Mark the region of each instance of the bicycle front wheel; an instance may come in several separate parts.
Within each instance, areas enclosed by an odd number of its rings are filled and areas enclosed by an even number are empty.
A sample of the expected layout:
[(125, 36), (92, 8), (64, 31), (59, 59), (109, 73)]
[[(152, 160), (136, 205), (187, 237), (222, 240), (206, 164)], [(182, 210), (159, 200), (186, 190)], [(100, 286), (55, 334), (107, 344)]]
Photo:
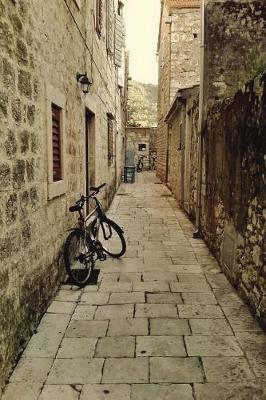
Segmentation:
[[(97, 227), (97, 218), (91, 224), (89, 230), (95, 239), (101, 242), (104, 252), (114, 258), (118, 258), (122, 256), (126, 251), (126, 244), (122, 229), (113, 221), (109, 219), (104, 220), (106, 221), (101, 221), (99, 226)], [(97, 230), (98, 228), (98, 236), (97, 234)]]
[(84, 236), (83, 232), (79, 230), (73, 230), (69, 235), (66, 240), (64, 247), (64, 255), (65, 267), (68, 274), (75, 284), (81, 287), (83, 287), (87, 284), (94, 265), (93, 252), (89, 248)]

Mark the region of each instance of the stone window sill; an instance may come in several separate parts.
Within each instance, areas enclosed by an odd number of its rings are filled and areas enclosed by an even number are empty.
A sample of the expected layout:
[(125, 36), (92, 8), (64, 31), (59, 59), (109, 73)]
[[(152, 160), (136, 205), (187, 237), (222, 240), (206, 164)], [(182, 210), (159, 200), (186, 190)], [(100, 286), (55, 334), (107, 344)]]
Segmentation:
[(67, 182), (64, 180), (59, 180), (61, 181), (50, 183), (48, 185), (48, 200), (50, 200), (56, 197), (58, 197), (65, 194), (67, 190)]

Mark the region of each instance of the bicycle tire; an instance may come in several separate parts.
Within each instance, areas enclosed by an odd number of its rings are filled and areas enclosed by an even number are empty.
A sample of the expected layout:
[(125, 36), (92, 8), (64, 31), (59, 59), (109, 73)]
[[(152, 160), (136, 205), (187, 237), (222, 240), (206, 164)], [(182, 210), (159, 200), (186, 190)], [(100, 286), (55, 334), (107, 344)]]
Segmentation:
[[(125, 254), (126, 250), (126, 242), (123, 233), (122, 229), (113, 221), (109, 219), (105, 219), (103, 222), (102, 220), (99, 229), (100, 237), (97, 239), (101, 242), (104, 252), (109, 255), (113, 258), (119, 258)], [(92, 234), (95, 239), (96, 237), (96, 224), (97, 220), (96, 218), (89, 226), (88, 230), (90, 235)], [(114, 232), (119, 239), (120, 243), (115, 245), (115, 242), (118, 242), (118, 240), (109, 241), (107, 245), (108, 240), (112, 239)], [(107, 229), (105, 233), (112, 235), (106, 241), (104, 238), (104, 234), (103, 229)], [(108, 230), (110, 226), (111, 232)]]
[[(71, 246), (74, 246), (75, 251), (75, 240), (79, 245), (82, 239), (82, 244), (86, 252), (88, 245), (85, 241), (83, 232), (78, 229), (71, 231), (66, 240), (64, 246), (63, 252), (66, 271), (71, 279), (75, 282), (74, 283), (80, 287), (84, 287), (88, 283), (91, 273), (93, 269), (94, 265), (93, 252), (87, 261), (83, 261), (77, 260), (77, 253), (72, 261)], [(80, 265), (81, 269), (76, 268), (74, 267), (79, 267)], [(80, 253), (79, 256), (80, 257), (82, 253)]]

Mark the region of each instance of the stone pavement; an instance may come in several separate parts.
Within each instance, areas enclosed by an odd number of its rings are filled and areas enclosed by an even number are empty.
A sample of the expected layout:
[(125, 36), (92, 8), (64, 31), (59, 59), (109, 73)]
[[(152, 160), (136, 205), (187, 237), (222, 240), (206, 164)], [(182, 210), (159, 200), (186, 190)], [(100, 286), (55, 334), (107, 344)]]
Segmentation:
[(216, 400), (234, 399), (243, 400), (266, 399), (264, 386), (266, 382), (266, 344), (265, 335), (219, 269), (218, 265), (202, 241), (192, 239), (193, 227), (164, 186), (156, 182), (152, 173), (138, 174), (138, 183), (122, 185), (113, 203), (109, 214), (124, 227), (128, 246), (127, 255), (120, 260), (109, 260), (97, 264), (101, 271), (98, 285), (91, 285), (81, 290), (68, 286), (62, 286), (43, 318), (36, 333), (31, 339), (11, 377), (2, 400)]

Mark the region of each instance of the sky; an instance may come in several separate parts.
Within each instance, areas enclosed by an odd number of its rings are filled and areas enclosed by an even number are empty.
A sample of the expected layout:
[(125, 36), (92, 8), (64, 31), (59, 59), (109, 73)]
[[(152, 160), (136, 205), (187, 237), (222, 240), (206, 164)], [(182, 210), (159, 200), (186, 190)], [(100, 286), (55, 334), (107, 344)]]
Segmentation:
[(146, 83), (153, 83), (157, 84), (158, 80), (158, 65), (156, 59), (157, 42), (158, 36), (160, 13), (160, 0), (125, 0), (124, 14), (126, 26), (126, 47), (130, 54), (129, 65), (130, 76), (135, 80)]

